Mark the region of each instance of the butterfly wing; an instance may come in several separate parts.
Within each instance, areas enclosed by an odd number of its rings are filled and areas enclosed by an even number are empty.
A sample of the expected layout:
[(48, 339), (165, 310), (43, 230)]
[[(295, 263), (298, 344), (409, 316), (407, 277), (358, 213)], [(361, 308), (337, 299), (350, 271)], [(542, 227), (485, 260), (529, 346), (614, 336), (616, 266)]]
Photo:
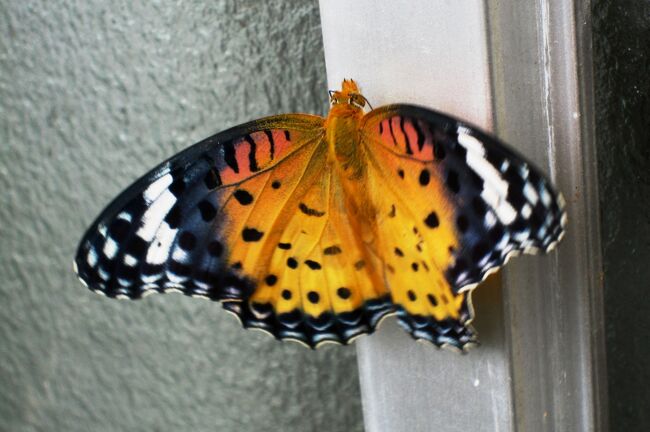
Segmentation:
[[(323, 119), (315, 116), (299, 115), (282, 115), (251, 122), (220, 133), (194, 145), (159, 165), (119, 195), (99, 216), (81, 240), (75, 260), (75, 268), (80, 279), (93, 290), (111, 297), (139, 298), (150, 293), (179, 290), (189, 295), (206, 296), (215, 300), (239, 300), (254, 289), (253, 281), (240, 271), (241, 264), (231, 259), (234, 239), (225, 232), (242, 210), (233, 208), (236, 202), (243, 210), (254, 197), (237, 186), (248, 180), (256, 186), (255, 193), (274, 188), (274, 183), (260, 183), (259, 179), (267, 176), (278, 165), (301, 165), (305, 157), (321, 140)], [(248, 240), (261, 232), (251, 226), (239, 236), (241, 248), (247, 250)]]
[(282, 207), (286, 210), (277, 218), (278, 224), (261, 248), (260, 257), (256, 264), (262, 271), (258, 279), (263, 281), (247, 302), (224, 304), (226, 308), (238, 314), (246, 326), (264, 330), (282, 339), (292, 339), (314, 347), (326, 342), (348, 343), (359, 335), (372, 332), (379, 320), (393, 310), (385, 284), (377, 275), (382, 264), (373, 256), (368, 255), (358, 236), (359, 220), (347, 207), (340, 179), (327, 164), (325, 145), (313, 159), (314, 175), (301, 180), (296, 198)]
[(312, 347), (328, 341), (346, 343), (358, 335), (372, 331), (376, 323), (392, 309), (385, 286), (372, 269), (382, 267), (375, 257), (367, 256), (354, 233), (356, 219), (348, 214), (340, 182), (328, 165), (322, 117), (293, 114), (258, 120), (215, 135), (185, 150), (152, 170), (116, 198), (90, 227), (80, 243), (75, 260), (77, 276), (92, 290), (110, 297), (137, 299), (156, 292), (179, 291), (185, 294), (222, 301), (224, 308), (237, 315), (245, 326), (264, 330), (281, 339), (293, 339)]
[(566, 220), (563, 200), (539, 171), (513, 150), (474, 127), (442, 114), (420, 107), (405, 105), (390, 105), (371, 111), (364, 119), (361, 143), (369, 149), (369, 178), (377, 184), (367, 189), (375, 192), (374, 201), (381, 215), (378, 228), (379, 238), (376, 247), (386, 266), (386, 277), (397, 311), (399, 321), (413, 337), (429, 340), (438, 345), (446, 344), (461, 347), (475, 340), (469, 325), (472, 315), (469, 292), (490, 273), (505, 264), (510, 257), (521, 252), (550, 251), (561, 237)]

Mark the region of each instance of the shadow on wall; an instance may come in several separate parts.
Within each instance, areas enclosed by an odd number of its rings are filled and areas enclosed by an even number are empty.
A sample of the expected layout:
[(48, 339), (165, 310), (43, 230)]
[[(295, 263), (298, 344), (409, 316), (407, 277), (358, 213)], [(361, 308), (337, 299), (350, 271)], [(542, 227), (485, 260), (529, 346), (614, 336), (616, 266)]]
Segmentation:
[(593, 3), (594, 19), (593, 40), (594, 46), (597, 119), (597, 140), (600, 177), (599, 181), (603, 246), (608, 379), (609, 387), (610, 422), (612, 430), (650, 430), (650, 369), (645, 361), (650, 355), (648, 336), (650, 332), (650, 298), (647, 294), (650, 278), (650, 199), (650, 83), (646, 77), (650, 64), (650, 4), (644, 1), (628, 0), (618, 1), (600, 0)]

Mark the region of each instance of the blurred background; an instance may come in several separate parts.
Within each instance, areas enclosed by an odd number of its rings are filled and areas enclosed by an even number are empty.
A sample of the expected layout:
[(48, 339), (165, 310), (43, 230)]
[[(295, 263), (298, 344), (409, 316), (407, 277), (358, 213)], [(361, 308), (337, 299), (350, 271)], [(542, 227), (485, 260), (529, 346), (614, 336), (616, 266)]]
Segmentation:
[(217, 304), (176, 295), (154, 296), (139, 302), (118, 302), (95, 295), (83, 287), (72, 273), (72, 259), (81, 234), (106, 204), (122, 189), (162, 160), (193, 143), (226, 128), (260, 117), (285, 112), (327, 113), (328, 96), (317, 0), (304, 1), (110, 2), (92, 0), (83, 2), (0, 1), (0, 348), (0, 431), (262, 431), (362, 431), (362, 421), (355, 348), (327, 346), (314, 352), (292, 343), (280, 343), (262, 333), (246, 330)]
[[(0, 313), (0, 431), (133, 431), (210, 430), (363, 431), (355, 349), (328, 346), (313, 352), (291, 343), (279, 343), (264, 334), (245, 330), (218, 305), (177, 295), (155, 296), (139, 302), (114, 302), (84, 290), (71, 271), (71, 263), (80, 235), (108, 201), (147, 170), (184, 147), (225, 128), (266, 115), (288, 112), (325, 113), (327, 109), (326, 78), (317, 1), (266, 0), (222, 0), (211, 2), (61, 2), (0, 0)], [(599, 163), (610, 417), (611, 431), (650, 430), (650, 312), (650, 176), (650, 3), (638, 0), (596, 0), (592, 1), (597, 140)]]

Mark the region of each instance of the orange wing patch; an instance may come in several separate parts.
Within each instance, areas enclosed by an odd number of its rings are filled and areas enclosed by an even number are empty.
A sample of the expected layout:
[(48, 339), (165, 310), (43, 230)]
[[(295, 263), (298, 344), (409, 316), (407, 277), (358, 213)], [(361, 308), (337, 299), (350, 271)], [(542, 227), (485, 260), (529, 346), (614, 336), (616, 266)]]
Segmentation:
[[(318, 146), (310, 157), (310, 163), (295, 163), (306, 168), (300, 171), (289, 169), (282, 171), (298, 173), (298, 179), (290, 181), (284, 197), (273, 199), (265, 196), (266, 190), (260, 194), (263, 203), (273, 203), (279, 210), (258, 207), (247, 216), (235, 215), (232, 220), (247, 220), (232, 230), (234, 236), (242, 226), (260, 226), (264, 220), (275, 221), (260, 239), (255, 248), (235, 242), (231, 261), (245, 255), (243, 271), (254, 276), (259, 283), (246, 304), (225, 304), (226, 308), (231, 309), (241, 316), (245, 326), (263, 329), (281, 339), (292, 339), (314, 347), (326, 342), (348, 343), (356, 337), (373, 330), (381, 318), (393, 310), (383, 280), (377, 276), (381, 263), (368, 253), (357, 237), (354, 227), (359, 223), (349, 216), (339, 178), (333, 172), (326, 159), (326, 146)], [(246, 181), (241, 187), (249, 187)]]
[(455, 293), (444, 272), (455, 262), (453, 253), (459, 246), (459, 238), (454, 222), (454, 209), (442, 184), (436, 181), (437, 175), (433, 166), (414, 159), (400, 158), (387, 149), (375, 148), (368, 166), (369, 190), (378, 209), (376, 250), (384, 261), (386, 278), (394, 303), (398, 308), (398, 319), (415, 337), (430, 340), (439, 345), (445, 343), (464, 345), (474, 340), (471, 328), (467, 328), (470, 318), (470, 306), (466, 293)]

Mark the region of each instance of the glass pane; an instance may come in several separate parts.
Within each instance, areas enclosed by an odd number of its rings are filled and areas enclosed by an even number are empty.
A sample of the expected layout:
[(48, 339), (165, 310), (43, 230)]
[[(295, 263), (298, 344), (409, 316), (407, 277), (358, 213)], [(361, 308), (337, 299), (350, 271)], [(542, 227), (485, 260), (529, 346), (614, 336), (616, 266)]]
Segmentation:
[(596, 94), (597, 138), (600, 177), (601, 219), (604, 271), (608, 382), (611, 430), (650, 430), (650, 370), (646, 360), (650, 355), (650, 297), (647, 292), (650, 284), (650, 157), (650, 83), (648, 76), (650, 61), (650, 4), (644, 1), (632, 0), (621, 1), (599, 0), (594, 2), (594, 28), (593, 32)]
[(0, 24), (0, 271), (0, 429), (10, 431), (153, 431), (363, 430), (355, 349), (327, 346), (315, 352), (292, 343), (280, 343), (261, 333), (245, 330), (217, 304), (176, 295), (154, 296), (138, 302), (117, 302), (89, 292), (73, 277), (71, 261), (82, 232), (107, 202), (143, 172), (187, 145), (233, 125), (266, 115), (295, 111), (323, 114), (327, 108), (326, 78), (317, 0), (299, 3), (288, 0), (265, 2), (232, 0), (212, 2), (3, 2)]

